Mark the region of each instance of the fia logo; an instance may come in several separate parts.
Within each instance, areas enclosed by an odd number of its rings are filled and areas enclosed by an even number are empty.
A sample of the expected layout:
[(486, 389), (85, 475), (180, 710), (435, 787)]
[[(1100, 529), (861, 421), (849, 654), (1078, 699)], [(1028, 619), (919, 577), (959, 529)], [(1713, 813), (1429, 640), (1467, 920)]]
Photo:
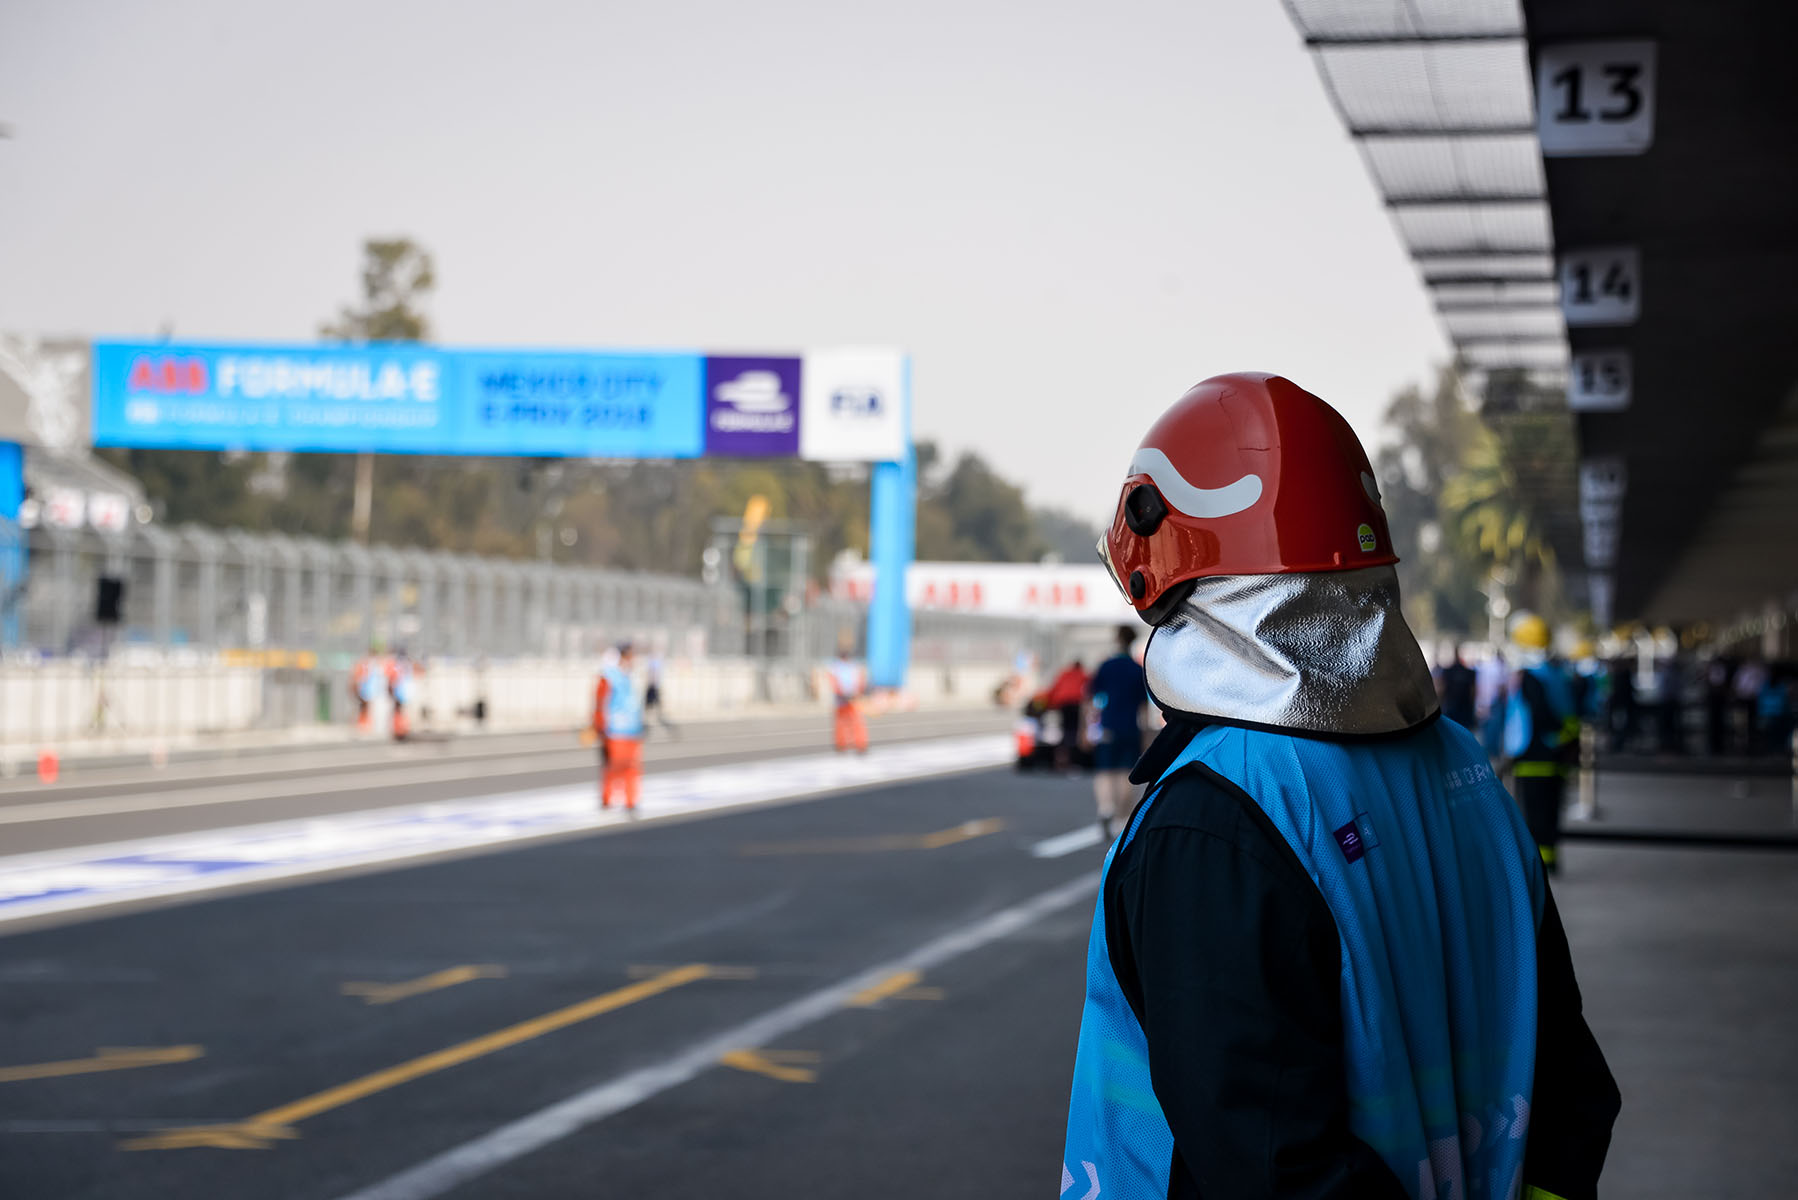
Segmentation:
[(861, 386), (847, 386), (834, 389), (830, 397), (830, 408), (832, 415), (854, 420), (876, 418), (882, 416), (885, 406), (881, 392), (877, 388)]

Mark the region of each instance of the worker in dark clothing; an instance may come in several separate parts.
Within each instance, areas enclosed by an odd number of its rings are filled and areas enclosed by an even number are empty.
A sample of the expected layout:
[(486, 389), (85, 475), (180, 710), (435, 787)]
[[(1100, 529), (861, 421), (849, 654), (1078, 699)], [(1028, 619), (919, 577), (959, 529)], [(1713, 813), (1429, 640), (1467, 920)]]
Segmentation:
[(1368, 461), (1348, 424), (1320, 400), (1279, 377), (1234, 374), (1200, 383), (1154, 425), (1133, 459), (1101, 554), (1132, 605), (1153, 628), (1144, 661), (1150, 696), (1170, 722), (1131, 776), (1149, 787), (1108, 858), (1087, 958), (1087, 988), (1062, 1170), (1063, 1195), (1292, 1200), (1593, 1200), (1620, 1098), (1582, 1013), (1567, 943), (1533, 842), (1478, 743), (1457, 725), (1441, 721), (1428, 669), (1400, 613), (1389, 535)]
[(1131, 654), (1138, 630), (1129, 626), (1119, 626), (1116, 635), (1118, 652), (1098, 665), (1087, 685), (1087, 701), (1091, 716), (1087, 730), (1093, 758), (1093, 779), (1098, 818), (1103, 841), (1110, 842), (1116, 821), (1128, 812), (1134, 794), (1128, 777), (1142, 751), (1141, 714), (1148, 700), (1142, 667)]
[(1473, 668), (1466, 664), (1461, 647), (1456, 645), (1451, 662), (1442, 668), (1437, 683), (1440, 706), (1443, 716), (1472, 731), (1477, 729), (1476, 699), (1477, 675)]
[(1559, 871), (1559, 847), (1567, 774), (1577, 760), (1580, 720), (1571, 680), (1562, 664), (1548, 656), (1551, 638), (1547, 623), (1539, 616), (1524, 614), (1514, 623), (1511, 638), (1525, 664), (1513, 681), (1505, 715), (1504, 760), (1509, 763), (1520, 806), (1544, 864), (1552, 874)]

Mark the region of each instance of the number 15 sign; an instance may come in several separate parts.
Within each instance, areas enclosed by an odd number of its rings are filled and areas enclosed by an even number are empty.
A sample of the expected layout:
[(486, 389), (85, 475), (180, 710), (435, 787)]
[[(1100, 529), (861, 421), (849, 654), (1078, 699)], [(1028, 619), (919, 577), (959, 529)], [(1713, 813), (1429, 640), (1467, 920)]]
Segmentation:
[(1653, 142), (1656, 46), (1647, 40), (1546, 45), (1539, 50), (1536, 75), (1538, 139), (1545, 157), (1642, 154)]

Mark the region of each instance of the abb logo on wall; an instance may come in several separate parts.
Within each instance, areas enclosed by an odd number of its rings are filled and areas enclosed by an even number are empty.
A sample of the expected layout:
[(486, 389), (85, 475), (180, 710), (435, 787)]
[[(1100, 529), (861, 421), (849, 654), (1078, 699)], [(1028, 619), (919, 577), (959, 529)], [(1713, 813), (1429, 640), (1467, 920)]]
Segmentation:
[[(1059, 622), (1122, 622), (1133, 614), (1101, 565), (920, 562), (910, 565), (907, 576), (907, 598), (912, 607), (923, 610), (954, 611)], [(864, 602), (872, 597), (876, 581), (873, 567), (863, 561), (834, 577), (832, 589), (837, 596)]]
[(174, 395), (199, 395), (210, 390), (210, 382), (207, 364), (203, 358), (177, 355), (138, 355), (130, 364), (127, 383), (128, 391)]

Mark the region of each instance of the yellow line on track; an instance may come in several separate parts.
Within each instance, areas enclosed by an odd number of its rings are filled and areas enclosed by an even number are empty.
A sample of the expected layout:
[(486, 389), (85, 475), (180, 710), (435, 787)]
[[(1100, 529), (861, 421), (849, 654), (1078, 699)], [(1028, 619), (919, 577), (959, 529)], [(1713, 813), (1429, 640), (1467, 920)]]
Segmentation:
[(672, 968), (655, 976), (523, 1022), (371, 1074), (234, 1123), (167, 1130), (122, 1142), (122, 1149), (174, 1149), (205, 1146), (230, 1149), (267, 1148), (271, 1141), (299, 1136), (292, 1127), (302, 1121), (397, 1086), (642, 1001), (709, 976), (712, 968), (701, 963)]
[(874, 1007), (884, 1000), (915, 987), (923, 977), (918, 970), (902, 970), (849, 997), (845, 1004), (852, 1007)]
[(204, 1048), (195, 1044), (164, 1047), (124, 1048), (101, 1047), (92, 1058), (59, 1061), (0, 1068), (0, 1083), (13, 1082), (135, 1068), (191, 1061), (203, 1056)]
[(719, 1060), (721, 1064), (746, 1072), (758, 1074), (784, 1082), (797, 1083), (816, 1082), (816, 1072), (810, 1069), (789, 1064), (796, 1062), (815, 1062), (819, 1056), (811, 1052), (740, 1049), (725, 1053)]
[(507, 968), (492, 964), (468, 964), (445, 969), (413, 980), (386, 984), (371, 982), (347, 982), (341, 985), (340, 992), (345, 995), (361, 997), (368, 1005), (382, 1005), (475, 980), (505, 977)]

